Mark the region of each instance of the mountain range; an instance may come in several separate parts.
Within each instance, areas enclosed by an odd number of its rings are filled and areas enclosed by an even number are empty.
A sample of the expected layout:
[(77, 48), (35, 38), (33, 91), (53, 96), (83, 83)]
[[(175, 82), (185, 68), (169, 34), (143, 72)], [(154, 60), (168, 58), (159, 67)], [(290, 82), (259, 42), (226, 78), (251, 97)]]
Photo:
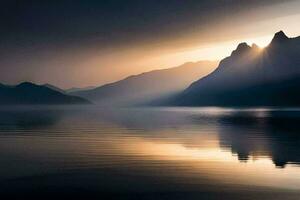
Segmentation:
[(181, 106), (300, 106), (300, 96), (299, 92), (300, 84), (300, 37), (290, 38), (286, 36), (284, 32), (281, 31), (276, 33), (268, 46), (263, 49), (254, 44), (251, 46), (245, 43), (240, 43), (230, 56), (222, 60), (217, 67), (217, 61), (209, 61), (189, 62), (177, 67), (146, 72), (138, 75), (134, 75), (118, 81), (98, 87), (78, 88), (73, 88), (69, 90), (63, 90), (50, 84), (38, 85), (29, 82), (25, 82), (15, 86), (11, 86), (0, 84), (0, 104), (4, 105), (27, 104), (86, 104), (91, 102), (103, 105), (117, 106), (140, 105), (156, 105), (162, 102), (164, 105)]
[(51, 88), (56, 86), (46, 85), (38, 85), (28, 82), (24, 82), (15, 86), (11, 86), (0, 84), (0, 105), (28, 105), (63, 104), (90, 104), (91, 102), (87, 100), (80, 97), (72, 96), (58, 91), (60, 88), (52, 89)]
[(64, 90), (64, 92), (69, 93), (78, 92), (87, 90), (91, 90), (97, 87), (95, 86), (89, 86), (85, 87), (81, 87), (83, 88), (78, 87), (74, 87)]
[(222, 60), (217, 68), (213, 72), (193, 83), (185, 90), (170, 101), (172, 105), (183, 106), (296, 106), (300, 105), (300, 95), (299, 91), (300, 85), (300, 37), (289, 38), (281, 31), (275, 34), (271, 42), (267, 47), (262, 49), (253, 43), (252, 47), (245, 43), (239, 44), (229, 57)]
[(198, 62), (189, 62), (177, 67), (166, 69), (152, 71), (136, 75), (130, 76), (122, 80), (95, 88), (90, 90), (70, 92), (69, 94), (82, 97), (90, 100), (96, 103), (104, 105), (133, 105), (150, 103), (155, 100), (161, 99), (180, 92), (190, 85), (192, 82), (198, 78), (208, 74), (219, 64), (215, 61), (200, 61)]

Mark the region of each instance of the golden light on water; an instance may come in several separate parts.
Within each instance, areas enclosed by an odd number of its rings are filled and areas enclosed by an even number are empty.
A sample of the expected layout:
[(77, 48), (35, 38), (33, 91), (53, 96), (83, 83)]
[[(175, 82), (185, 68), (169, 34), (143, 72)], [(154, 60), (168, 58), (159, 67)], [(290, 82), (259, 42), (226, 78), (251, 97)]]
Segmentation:
[[(210, 178), (217, 181), (243, 185), (251, 185), (284, 188), (300, 190), (300, 181), (298, 178), (300, 175), (300, 169), (291, 165), (287, 165), (284, 169), (274, 167), (274, 164), (270, 158), (266, 156), (251, 156), (247, 162), (240, 162), (237, 157), (237, 156), (228, 151), (221, 150), (219, 146), (215, 144), (210, 147), (200, 148), (189, 148), (179, 143), (167, 143), (155, 141), (149, 141), (135, 137), (132, 143), (130, 139), (125, 147), (122, 149), (123, 153), (129, 152), (134, 155), (134, 151), (138, 155), (143, 156), (148, 160), (180, 161), (180, 166), (185, 166), (186, 172), (188, 174), (196, 176), (204, 172)], [(227, 172), (234, 172), (234, 176), (230, 173)]]
[[(161, 171), (166, 172), (161, 176), (188, 177), (193, 184), (204, 182), (203, 178), (216, 182), (226, 184), (269, 187), (296, 190), (300, 190), (300, 168), (291, 164), (287, 164), (284, 168), (277, 168), (272, 160), (272, 156), (268, 150), (271, 144), (266, 140), (262, 140), (256, 144), (256, 150), (252, 151), (247, 161), (240, 161), (237, 155), (232, 153), (229, 149), (220, 148), (220, 139), (217, 132), (207, 132), (197, 131), (197, 135), (190, 131), (174, 133), (172, 130), (167, 130), (149, 133), (151, 137), (144, 131), (145, 137), (138, 133), (134, 134), (134, 130), (119, 129), (120, 127), (110, 125), (108, 132), (123, 132), (123, 134), (101, 135), (100, 136), (94, 135), (91, 139), (92, 145), (77, 145), (75, 149), (83, 154), (93, 152), (92, 155), (114, 155), (106, 158), (105, 162), (123, 166), (127, 166), (129, 161), (131, 168), (142, 166), (144, 170), (149, 170), (149, 173), (158, 167)], [(184, 134), (181, 139), (180, 134)], [(86, 156), (84, 159), (90, 160)], [(157, 162), (161, 165), (156, 165)]]
[[(72, 166), (74, 155), (78, 167), (83, 167), (87, 165), (96, 167), (105, 163), (105, 166), (128, 168), (131, 170), (137, 170), (140, 166), (150, 174), (154, 173), (157, 168), (164, 173), (160, 175), (169, 177), (184, 178), (185, 181), (189, 180), (193, 184), (197, 184), (209, 180), (214, 183), (253, 186), (258, 186), (296, 190), (300, 190), (300, 168), (288, 163), (284, 168), (276, 168), (270, 157), (267, 153), (256, 152), (252, 152), (247, 162), (243, 162), (239, 161), (237, 156), (230, 151), (221, 148), (219, 144), (220, 140), (217, 132), (211, 132), (207, 133), (199, 131), (195, 134), (189, 131), (180, 134), (186, 134), (181, 139), (177, 133), (174, 138), (168, 136), (174, 135), (173, 130), (168, 130), (151, 133), (152, 137), (137, 134), (117, 126), (105, 125), (102, 131), (113, 133), (120, 132), (120, 134), (89, 134), (88, 138), (84, 139), (80, 137), (62, 137), (54, 143), (49, 143), (48, 137), (38, 136), (27, 136), (14, 141), (17, 147), (31, 144), (32, 148), (26, 150), (30, 158), (48, 159), (41, 156), (46, 154), (50, 158), (58, 152), (69, 152), (70, 160), (65, 160), (61, 163), (64, 168)], [(265, 148), (270, 144), (266, 143), (260, 143), (261, 148)], [(16, 148), (14, 152), (25, 152), (22, 148)], [(11, 142), (7, 137), (3, 142), (3, 144)], [(159, 138), (154, 136), (159, 134)]]

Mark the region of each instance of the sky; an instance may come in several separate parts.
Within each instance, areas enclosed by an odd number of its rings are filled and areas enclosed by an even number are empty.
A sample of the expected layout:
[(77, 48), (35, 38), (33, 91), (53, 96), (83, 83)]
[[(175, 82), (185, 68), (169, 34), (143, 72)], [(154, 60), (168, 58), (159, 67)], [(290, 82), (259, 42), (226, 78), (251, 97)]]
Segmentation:
[(91, 0), (87, 1), (73, 0), (48, 1), (28, 0), (5, 0), (0, 2), (0, 82), (7, 84), (16, 84), (23, 81), (30, 81), (42, 84), (49, 83), (64, 88), (100, 85), (122, 79), (130, 75), (152, 70), (173, 67), (190, 61), (209, 60), (220, 60), (230, 54), (240, 42), (256, 43), (262, 47), (267, 46), (276, 31), (282, 30), (290, 37), (300, 36), (300, 0), (197, 0)]

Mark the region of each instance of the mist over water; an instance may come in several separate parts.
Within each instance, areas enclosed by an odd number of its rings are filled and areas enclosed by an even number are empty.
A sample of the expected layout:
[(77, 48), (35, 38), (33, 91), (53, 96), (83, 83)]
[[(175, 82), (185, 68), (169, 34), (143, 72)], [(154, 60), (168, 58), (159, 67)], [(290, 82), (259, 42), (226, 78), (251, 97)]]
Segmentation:
[(110, 109), (94, 106), (54, 107), (26, 107), (0, 108), (0, 194), (12, 197), (50, 198), (65, 197), (81, 198), (128, 199), (288, 199), (298, 199), (300, 192), (300, 109), (268, 108), (247, 109), (231, 108), (178, 108), (174, 107), (148, 108), (120, 108)]

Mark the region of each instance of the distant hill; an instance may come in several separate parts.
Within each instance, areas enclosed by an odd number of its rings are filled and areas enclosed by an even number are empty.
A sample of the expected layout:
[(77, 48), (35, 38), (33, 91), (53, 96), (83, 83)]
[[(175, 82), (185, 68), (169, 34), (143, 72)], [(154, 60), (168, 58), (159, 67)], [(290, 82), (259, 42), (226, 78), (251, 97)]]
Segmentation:
[(66, 92), (66, 91), (58, 87), (47, 83), (48, 84), (41, 85), (47, 87), (51, 89), (59, 92), (65, 94)]
[(68, 89), (65, 90), (66, 93), (81, 92), (79, 91), (91, 90), (97, 87), (95, 86), (86, 86), (88, 87), (83, 87), (81, 88), (75, 87)]
[(249, 46), (245, 43), (239, 44), (236, 50), (228, 57), (222, 60), (216, 70), (207, 76), (198, 80), (192, 84), (184, 91), (170, 102), (172, 105), (191, 106), (282, 106), (300, 106), (300, 37), (293, 38), (289, 38), (281, 31), (276, 33), (270, 44), (266, 48), (261, 49), (256, 45)]
[(96, 88), (96, 86), (91, 86), (79, 88), (80, 87), (74, 87), (67, 89), (65, 89), (65, 90), (53, 85), (49, 84), (45, 84), (42, 86), (45, 86), (53, 90), (57, 91), (61, 93), (67, 94), (69, 93), (82, 91), (89, 90)]
[(201, 61), (199, 62), (194, 62), (186, 63), (178, 67), (170, 68), (168, 69), (156, 70), (128, 77), (122, 80), (101, 86), (91, 90), (72, 92), (70, 94), (86, 98), (94, 102), (107, 105), (132, 105), (151, 102), (155, 99), (160, 99), (179, 92), (184, 89), (196, 79), (206, 75), (215, 69), (218, 63), (215, 61)]
[(89, 104), (90, 102), (80, 97), (77, 97), (64, 94), (58, 91), (52, 89), (47, 86), (43, 85), (38, 85), (28, 82), (24, 82), (20, 84), (15, 86), (9, 86), (0, 84), (0, 105), (26, 105), (31, 104), (29, 105), (49, 104), (53, 105), (54, 104)]

